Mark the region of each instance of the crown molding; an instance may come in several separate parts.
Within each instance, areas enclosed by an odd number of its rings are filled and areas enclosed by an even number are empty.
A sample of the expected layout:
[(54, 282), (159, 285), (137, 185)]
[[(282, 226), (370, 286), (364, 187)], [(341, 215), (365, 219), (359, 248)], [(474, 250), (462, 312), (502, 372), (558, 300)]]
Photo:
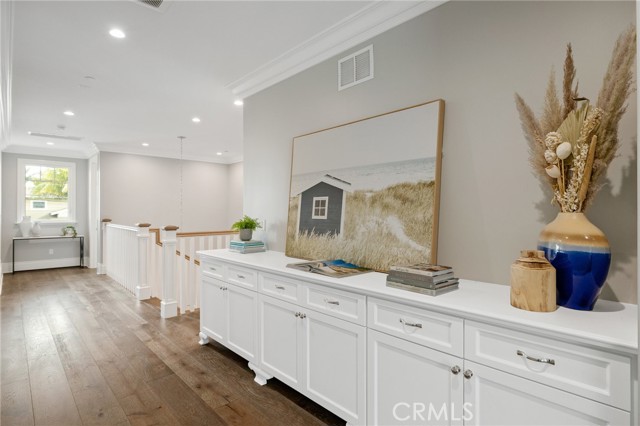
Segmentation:
[(9, 144), (2, 149), (3, 153), (37, 155), (43, 155), (53, 157), (81, 159), (87, 159), (99, 153), (99, 151), (95, 144), (91, 143), (88, 145), (80, 149), (67, 149), (31, 146), (27, 145), (17, 145)]
[[(243, 155), (231, 155), (222, 157), (214, 155), (192, 155), (184, 154), (182, 160), (227, 165), (238, 163), (243, 161)], [(164, 158), (177, 160), (181, 160), (181, 158), (172, 152), (156, 151), (150, 152), (146, 150), (143, 151), (134, 149), (116, 149), (106, 146), (99, 150), (102, 152), (107, 152), (119, 154)]]
[(339, 22), (286, 52), (278, 57), (226, 86), (236, 97), (244, 99), (284, 80), (340, 53), (372, 38), (390, 29), (439, 6), (449, 0), (423, 0), (421, 1), (376, 1), (370, 4)]

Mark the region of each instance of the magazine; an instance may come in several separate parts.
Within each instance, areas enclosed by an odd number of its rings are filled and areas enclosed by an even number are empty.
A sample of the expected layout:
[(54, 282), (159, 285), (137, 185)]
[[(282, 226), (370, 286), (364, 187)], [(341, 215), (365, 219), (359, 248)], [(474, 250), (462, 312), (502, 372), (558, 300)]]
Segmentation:
[(287, 267), (307, 272), (315, 273), (327, 276), (339, 278), (369, 272), (371, 271), (371, 269), (360, 267), (354, 264), (348, 263), (341, 259), (337, 259), (333, 260), (322, 260), (296, 263), (286, 264)]

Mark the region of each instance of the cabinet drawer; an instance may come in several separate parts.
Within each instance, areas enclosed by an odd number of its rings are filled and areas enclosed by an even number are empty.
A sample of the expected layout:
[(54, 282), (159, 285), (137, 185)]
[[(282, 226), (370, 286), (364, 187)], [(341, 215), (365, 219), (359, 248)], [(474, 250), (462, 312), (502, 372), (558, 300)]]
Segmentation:
[(485, 324), (468, 321), (465, 326), (465, 358), (469, 360), (567, 391), (629, 411), (631, 404), (631, 359), (624, 356), (597, 350), (553, 339), (536, 336)]
[(220, 262), (203, 257), (201, 263), (202, 273), (207, 276), (214, 278), (220, 279), (224, 279), (224, 264)]
[(233, 265), (227, 265), (225, 277), (228, 282), (237, 284), (243, 287), (256, 290), (257, 285), (257, 272), (253, 270), (240, 267)]
[(382, 332), (460, 357), (463, 357), (463, 320), (458, 318), (396, 303), (373, 298), (368, 298), (368, 327)]
[(366, 298), (365, 296), (311, 284), (307, 284), (304, 299), (304, 304), (311, 309), (364, 326), (366, 323)]
[(296, 303), (299, 301), (299, 290), (300, 284), (295, 281), (286, 279), (276, 275), (266, 274), (261, 274), (259, 281), (259, 291), (264, 294), (280, 299)]

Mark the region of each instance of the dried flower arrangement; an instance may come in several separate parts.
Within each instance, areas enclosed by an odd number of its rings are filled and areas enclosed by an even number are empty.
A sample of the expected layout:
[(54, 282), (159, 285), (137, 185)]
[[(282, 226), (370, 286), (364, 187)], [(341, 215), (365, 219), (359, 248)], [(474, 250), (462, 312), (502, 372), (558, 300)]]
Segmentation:
[(557, 94), (554, 73), (552, 69), (545, 96), (545, 105), (541, 119), (537, 120), (531, 109), (517, 93), (516, 103), (530, 152), (530, 162), (536, 174), (549, 183), (553, 191), (553, 202), (558, 204), (562, 212), (582, 212), (592, 201), (600, 186), (597, 182), (613, 159), (619, 147), (618, 124), (627, 107), (626, 102), (633, 89), (633, 70), (636, 48), (636, 28), (632, 26), (620, 35), (616, 43), (595, 107), (591, 106), (588, 100), (578, 96), (578, 84), (573, 85), (576, 73), (573, 60), (571, 44), (567, 45), (564, 67), (562, 106)]

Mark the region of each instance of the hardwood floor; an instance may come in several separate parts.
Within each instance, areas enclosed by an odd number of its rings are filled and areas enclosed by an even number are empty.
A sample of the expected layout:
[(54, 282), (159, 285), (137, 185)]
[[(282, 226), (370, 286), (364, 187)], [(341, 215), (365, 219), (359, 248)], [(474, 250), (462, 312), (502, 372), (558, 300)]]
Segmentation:
[(252, 425), (345, 425), (343, 421), (275, 379), (262, 387), (256, 384), (245, 360), (214, 342), (202, 347), (198, 344), (199, 318), (197, 311), (166, 320), (161, 319), (159, 309), (153, 302), (140, 302), (106, 276), (96, 276), (95, 270), (70, 268), (6, 274), (0, 299), (1, 321), (1, 425)]

